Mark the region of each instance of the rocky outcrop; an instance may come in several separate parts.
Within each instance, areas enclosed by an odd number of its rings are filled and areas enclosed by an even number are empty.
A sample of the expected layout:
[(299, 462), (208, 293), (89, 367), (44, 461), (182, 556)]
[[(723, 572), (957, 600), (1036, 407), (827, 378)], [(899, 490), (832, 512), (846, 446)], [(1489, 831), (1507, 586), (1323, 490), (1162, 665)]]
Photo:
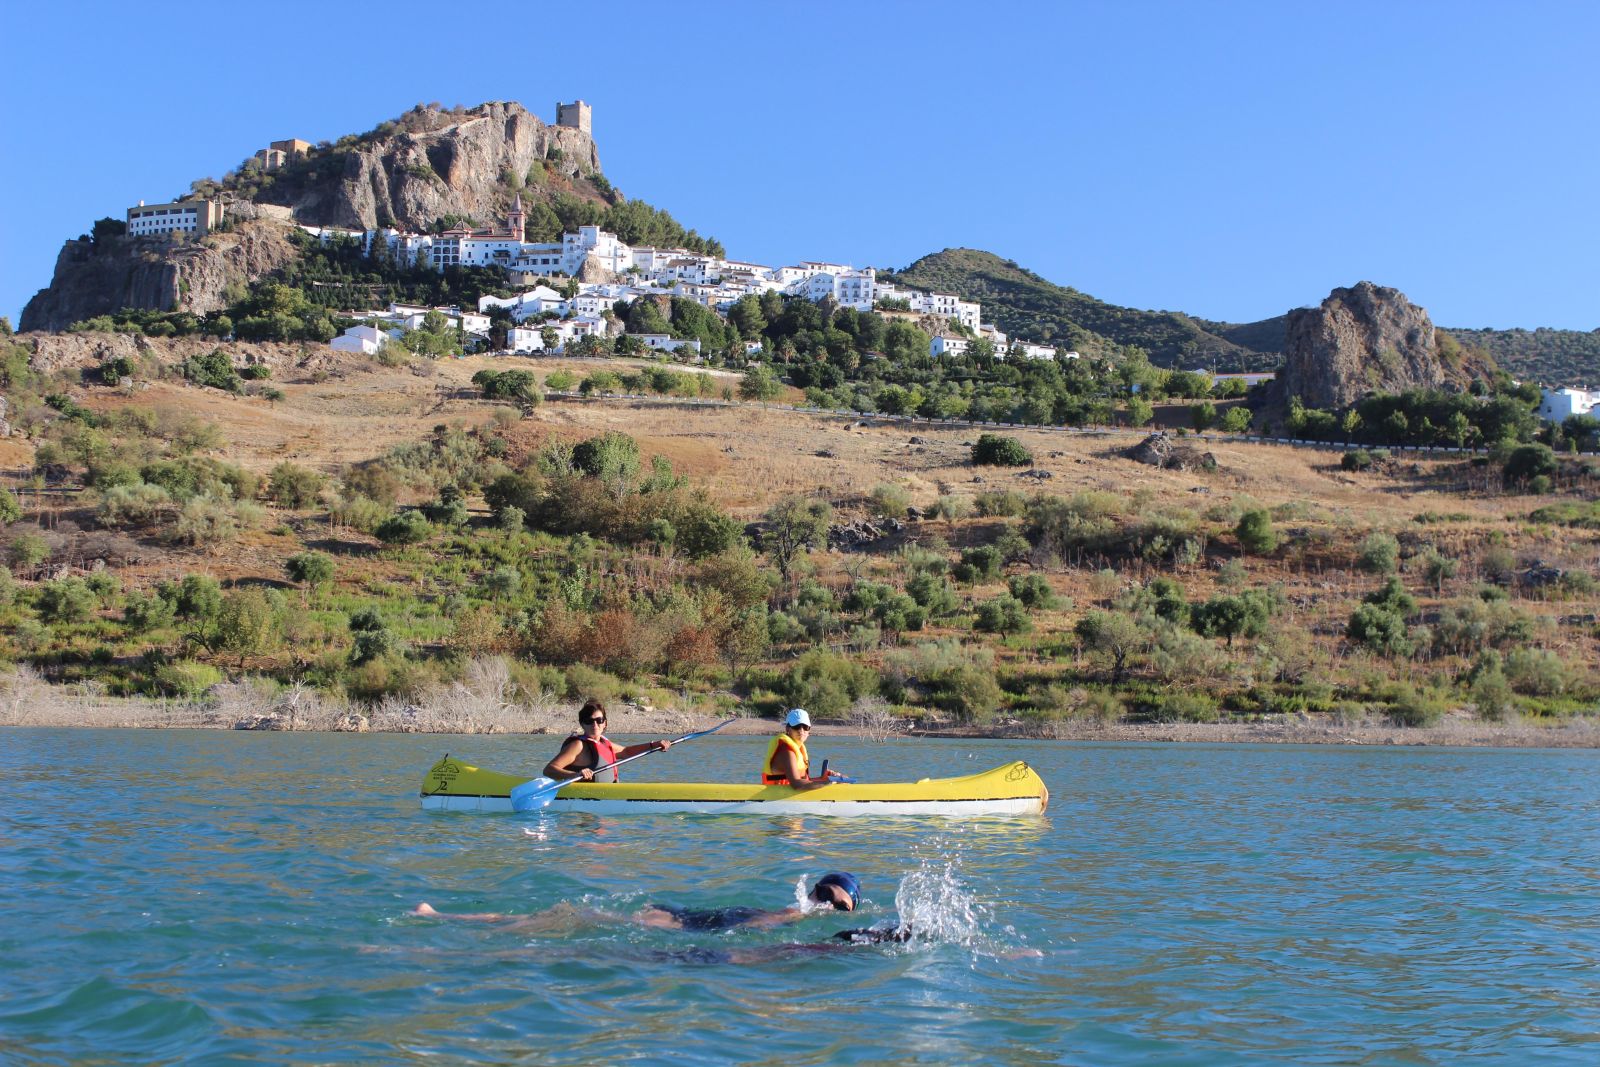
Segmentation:
[(507, 177), (523, 182), (538, 163), (545, 172), (567, 177), (599, 173), (601, 165), (593, 138), (578, 129), (547, 125), (516, 102), (491, 102), (459, 113), (426, 111), (407, 114), (389, 131), (349, 148), (336, 147), (285, 173), (255, 197), (261, 204), (287, 206), (300, 223), (366, 229), (387, 223), (423, 232), (449, 215), (474, 219), (485, 225), (502, 221), (508, 202)]
[(238, 222), (229, 232), (213, 233), (197, 240), (173, 240), (162, 237), (103, 237), (97, 241), (82, 239), (67, 242), (60, 253), (51, 285), (39, 291), (23, 310), (20, 326), (23, 331), (59, 331), (78, 321), (128, 308), (191, 312), (201, 315), (227, 307), (225, 292), (233, 281), (249, 283), (286, 265), (296, 254), (286, 223), (264, 220)]
[(1150, 435), (1139, 444), (1128, 451), (1128, 456), (1136, 461), (1164, 469), (1183, 471), (1198, 470), (1215, 470), (1216, 462), (1213, 454), (1180, 443), (1164, 431), (1159, 431)]
[[(145, 358), (170, 367), (192, 356), (208, 353), (220, 346), (216, 340), (195, 336), (152, 338), (136, 334), (85, 332), (52, 334), (40, 333), (21, 335), (16, 339), (30, 347), (30, 365), (39, 372), (50, 373), (65, 369), (84, 371), (121, 357), (137, 363)], [(236, 366), (259, 364), (272, 368), (274, 380), (292, 380), (296, 373), (335, 369), (339, 364), (363, 365), (370, 361), (365, 357), (333, 352), (325, 345), (308, 342), (235, 342), (228, 342), (226, 349)]]
[(1295, 310), (1288, 315), (1285, 362), (1274, 385), (1274, 399), (1284, 404), (1297, 397), (1307, 408), (1342, 409), (1373, 393), (1392, 393), (1421, 388), (1465, 388), (1473, 373), (1458, 362), (1452, 367), (1441, 356), (1441, 342), (1426, 311), (1410, 302), (1400, 291), (1364, 281), (1352, 287), (1334, 290), (1317, 308)]

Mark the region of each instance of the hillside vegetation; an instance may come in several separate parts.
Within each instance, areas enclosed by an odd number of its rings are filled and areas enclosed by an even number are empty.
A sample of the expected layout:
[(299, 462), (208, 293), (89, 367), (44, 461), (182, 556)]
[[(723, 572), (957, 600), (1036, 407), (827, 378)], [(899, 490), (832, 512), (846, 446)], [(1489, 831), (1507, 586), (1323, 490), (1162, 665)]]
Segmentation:
[[(1210, 330), (1211, 326), (1180, 312), (1144, 311), (1109, 304), (1072, 288), (1057, 285), (1020, 266), (991, 253), (970, 249), (948, 249), (919, 259), (904, 270), (886, 276), (899, 284), (955, 294), (984, 304), (986, 318), (1013, 336), (1077, 350), (1086, 355), (1112, 354), (1128, 347), (1144, 348), (1152, 362), (1162, 367), (1205, 368), (1224, 371), (1272, 369), (1283, 340), (1281, 330), (1272, 349), (1258, 351)], [(1268, 338), (1246, 333), (1257, 344)]]
[[(1342, 466), (1332, 454), (1212, 442), (1215, 470), (1161, 470), (1135, 463), (1106, 439), (1025, 430), (987, 439), (962, 429), (862, 425), (752, 406), (686, 410), (672, 396), (732, 396), (740, 378), (649, 363), (413, 358), (397, 366), (282, 347), (253, 364), (191, 358), (172, 366), (151, 350), (110, 369), (86, 360), (42, 372), (7, 346), (3, 385), (20, 431), (0, 512), (7, 569), (0, 581), (0, 657), (54, 680), (119, 692), (194, 698), (239, 678), (296, 700), (300, 685), (354, 700), (404, 702), (482, 677), (486, 660), (520, 693), (647, 697), (660, 704), (773, 712), (796, 703), (823, 716), (1056, 734), (1083, 722), (1276, 721), (1426, 725), (1447, 716), (1559, 724), (1592, 711), (1599, 696), (1594, 471), (1546, 456), (1515, 472), (1469, 457)], [(539, 401), (546, 387), (658, 393), (663, 402)]]

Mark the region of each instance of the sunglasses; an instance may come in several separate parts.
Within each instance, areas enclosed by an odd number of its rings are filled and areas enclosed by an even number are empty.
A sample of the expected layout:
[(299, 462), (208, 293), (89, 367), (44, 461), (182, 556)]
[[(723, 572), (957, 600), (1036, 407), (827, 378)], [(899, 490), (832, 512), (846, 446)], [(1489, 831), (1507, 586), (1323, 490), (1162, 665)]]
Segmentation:
[(798, 724), (792, 728), (799, 729), (809, 731), (811, 728), (811, 726), (807, 724)]
[(607, 720), (604, 716), (600, 716), (586, 720), (585, 724), (604, 724)]

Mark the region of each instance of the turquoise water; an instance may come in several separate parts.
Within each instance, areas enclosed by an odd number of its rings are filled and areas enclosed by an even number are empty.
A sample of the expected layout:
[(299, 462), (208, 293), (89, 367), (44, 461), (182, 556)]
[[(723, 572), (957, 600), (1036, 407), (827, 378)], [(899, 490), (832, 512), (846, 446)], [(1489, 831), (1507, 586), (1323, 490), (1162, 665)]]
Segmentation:
[[(921, 741), (886, 744), (817, 738), (813, 754), (865, 779), (955, 775), (1026, 757), (1053, 787), (1046, 819), (975, 821), (422, 814), (414, 794), (423, 771), (443, 751), (500, 770), (542, 765), (552, 739), (16, 730), (0, 732), (0, 770), (8, 786), (0, 817), (0, 1061), (7, 1063), (772, 1063), (1569, 1063), (1600, 1062), (1600, 753), (1587, 752)], [(866, 899), (860, 916), (817, 913), (781, 930), (686, 934), (582, 917), (525, 929), (408, 917), (421, 900), (445, 911), (538, 912), (563, 903), (624, 917), (646, 903), (786, 906), (799, 882), (835, 868), (860, 874)], [(711, 737), (632, 765), (638, 779), (749, 778), (764, 741)], [(913, 911), (930, 937), (907, 944), (811, 953), (784, 947), (896, 914)]]

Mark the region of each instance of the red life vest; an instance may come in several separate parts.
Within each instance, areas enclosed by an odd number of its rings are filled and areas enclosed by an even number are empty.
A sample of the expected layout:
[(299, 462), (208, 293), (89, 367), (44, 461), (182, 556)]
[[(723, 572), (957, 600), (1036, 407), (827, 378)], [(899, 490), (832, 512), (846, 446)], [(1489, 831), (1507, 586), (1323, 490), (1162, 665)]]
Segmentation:
[(775, 771), (774, 764), (781, 746), (786, 746), (796, 754), (799, 771), (803, 777), (809, 777), (809, 759), (804, 743), (796, 741), (785, 732), (774, 737), (769, 745), (761, 778), (762, 785), (775, 785), (792, 784), (788, 776)]
[[(603, 735), (597, 739), (592, 739), (583, 734), (569, 735), (567, 741), (578, 740), (594, 750), (595, 761), (589, 769), (597, 770), (609, 764), (614, 764), (618, 757), (617, 749), (611, 741)], [(614, 765), (611, 769), (614, 782), (620, 781), (619, 771)]]

